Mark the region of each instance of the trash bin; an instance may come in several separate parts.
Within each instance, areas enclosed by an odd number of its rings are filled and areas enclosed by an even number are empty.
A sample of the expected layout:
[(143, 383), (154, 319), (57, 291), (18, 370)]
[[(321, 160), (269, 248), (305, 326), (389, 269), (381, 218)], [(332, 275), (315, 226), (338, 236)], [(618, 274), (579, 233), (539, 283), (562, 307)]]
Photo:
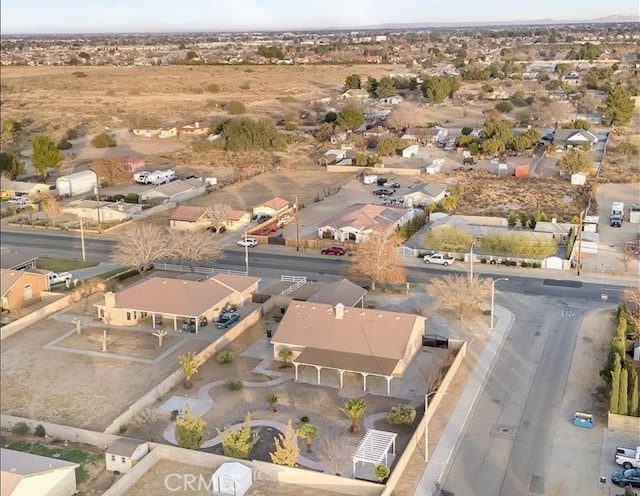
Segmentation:
[(271, 338), (272, 336), (272, 330), (270, 329), (269, 328), (266, 332), (266, 334), (267, 338)]

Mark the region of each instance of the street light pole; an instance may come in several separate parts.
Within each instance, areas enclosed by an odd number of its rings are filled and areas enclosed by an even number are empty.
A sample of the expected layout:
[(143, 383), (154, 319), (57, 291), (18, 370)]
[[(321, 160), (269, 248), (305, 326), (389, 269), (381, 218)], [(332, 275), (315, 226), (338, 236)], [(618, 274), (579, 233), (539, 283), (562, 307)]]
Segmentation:
[(491, 308), (490, 325), (490, 329), (493, 330), (494, 328), (494, 313), (495, 293), (495, 283), (502, 280), (503, 281), (507, 281), (510, 279), (506, 278), (497, 278), (492, 281), (491, 292)]
[(245, 256), (245, 268), (246, 274), (248, 277), (249, 270), (249, 266), (248, 247), (247, 238), (247, 234), (246, 230), (244, 234), (244, 238), (245, 244), (244, 242)]
[(474, 281), (473, 280), (473, 261), (474, 256), (473, 253), (474, 243), (472, 243), (470, 251), (470, 282)]
[(102, 222), (101, 215), (101, 207), (98, 189), (98, 185), (96, 182), (94, 185), (94, 193), (96, 197), (97, 207), (97, 215), (98, 229), (98, 233), (101, 233)]
[(81, 216), (80, 219), (80, 228), (81, 240), (82, 260), (86, 262), (85, 244), (84, 233), (83, 224), (83, 220)]
[(425, 462), (428, 462), (428, 421), (429, 423), (428, 414), (428, 400), (430, 396), (435, 394), (438, 391), (430, 391), (432, 392), (427, 392), (425, 395), (425, 414), (424, 412), (425, 420)]

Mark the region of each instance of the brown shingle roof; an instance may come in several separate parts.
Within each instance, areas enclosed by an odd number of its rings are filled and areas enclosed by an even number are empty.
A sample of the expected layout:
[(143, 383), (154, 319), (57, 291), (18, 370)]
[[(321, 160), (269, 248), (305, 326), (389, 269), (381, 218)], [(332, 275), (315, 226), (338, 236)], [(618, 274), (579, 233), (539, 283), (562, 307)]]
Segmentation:
[(332, 305), (341, 303), (347, 306), (354, 306), (360, 302), (367, 294), (366, 290), (346, 279), (342, 279), (333, 283), (325, 285), (306, 300), (310, 302), (324, 303)]
[(406, 208), (392, 207), (379, 205), (358, 203), (350, 205), (337, 214), (324, 220), (317, 225), (322, 226), (329, 226), (335, 228), (351, 227), (360, 230), (382, 226), (390, 226), (408, 212)]
[(145, 443), (142, 441), (126, 438), (120, 438), (115, 441), (107, 448), (106, 452), (110, 454), (114, 454), (119, 456), (130, 457), (132, 456), (138, 446)]
[(239, 210), (234, 210), (232, 209), (227, 212), (226, 216), (227, 220), (235, 221), (239, 221), (242, 217), (248, 213), (247, 211)]
[(336, 318), (336, 308), (330, 304), (292, 301), (289, 306), (273, 337), (273, 342), (296, 346), (302, 346), (346, 353), (363, 354), (376, 357), (395, 359), (403, 359), (411, 333), (417, 320), (425, 320), (421, 316), (389, 312), (373, 309), (366, 309), (351, 307), (344, 307), (342, 318)]
[(190, 206), (186, 205), (179, 205), (172, 213), (170, 219), (172, 220), (190, 222), (196, 222), (208, 213), (208, 209), (203, 207)]
[(37, 259), (38, 257), (37, 255), (33, 254), (24, 253), (24, 251), (19, 252), (11, 250), (7, 248), (2, 248), (0, 251), (0, 264), (1, 268), (6, 269), (11, 269), (18, 266), (29, 263)]
[(263, 204), (264, 206), (269, 207), (275, 210), (278, 210), (284, 207), (289, 205), (289, 202), (279, 197), (275, 197), (268, 201)]

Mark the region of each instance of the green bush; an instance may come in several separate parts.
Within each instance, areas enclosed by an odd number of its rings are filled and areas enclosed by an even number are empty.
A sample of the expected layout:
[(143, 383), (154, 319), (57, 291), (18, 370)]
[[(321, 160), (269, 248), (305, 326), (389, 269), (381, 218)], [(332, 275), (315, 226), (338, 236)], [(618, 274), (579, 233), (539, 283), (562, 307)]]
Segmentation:
[(227, 364), (233, 362), (235, 358), (235, 354), (233, 352), (224, 350), (220, 352), (215, 355), (215, 359), (218, 364)]
[(65, 137), (58, 142), (57, 147), (58, 150), (67, 150), (72, 148), (72, 145)]
[(237, 115), (246, 113), (246, 107), (242, 102), (238, 101), (230, 101), (225, 105), (225, 109), (228, 114), (233, 115)]
[(219, 84), (213, 83), (209, 83), (205, 88), (205, 90), (211, 93), (217, 93), (221, 91), (221, 88)]
[(96, 148), (101, 148), (116, 147), (116, 141), (107, 134), (103, 132), (97, 135), (91, 140), (91, 144)]
[(233, 391), (238, 391), (242, 389), (243, 387), (243, 383), (241, 379), (235, 378), (229, 378), (226, 382), (226, 386), (228, 390)]
[(510, 264), (510, 266), (514, 267), (517, 266), (517, 262), (515, 261), (511, 261)]
[(38, 424), (34, 430), (34, 434), (37, 438), (38, 437), (42, 438), (46, 436), (46, 431), (43, 425), (42, 424)]
[(119, 434), (123, 434), (127, 431), (128, 427), (126, 424), (123, 424), (119, 426), (118, 431)]
[(72, 73), (75, 76), (79, 78), (84, 78), (88, 76), (86, 73), (80, 71), (76, 71)]
[(388, 412), (386, 416), (387, 422), (392, 425), (409, 425), (413, 423), (415, 419), (416, 413), (415, 409), (409, 405), (398, 405), (392, 407)]
[(114, 202), (123, 201), (126, 199), (125, 195), (119, 194), (115, 194), (117, 195), (113, 195), (113, 200)]
[(521, 266), (525, 268), (530, 266), (529, 265), (526, 261), (525, 262), (524, 260), (521, 264)]
[(25, 436), (29, 434), (30, 432), (30, 428), (26, 423), (21, 421), (22, 422), (18, 422), (13, 426), (12, 431), (13, 433), (21, 436)]
[(139, 195), (135, 193), (130, 193), (126, 195), (126, 197), (125, 201), (128, 203), (136, 204), (139, 203)]
[(487, 263), (487, 259), (483, 257), (483, 258), (480, 259), (481, 264), (485, 264)]
[(538, 262), (534, 262), (532, 265), (533, 268), (540, 268), (541, 266), (542, 265)]

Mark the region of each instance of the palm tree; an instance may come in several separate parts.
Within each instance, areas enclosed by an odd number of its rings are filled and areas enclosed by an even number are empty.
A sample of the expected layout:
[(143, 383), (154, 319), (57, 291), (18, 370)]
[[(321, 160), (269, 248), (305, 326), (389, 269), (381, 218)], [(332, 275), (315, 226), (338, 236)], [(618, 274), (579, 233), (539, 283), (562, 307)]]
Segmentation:
[(350, 432), (353, 433), (358, 433), (360, 430), (358, 423), (359, 418), (363, 415), (367, 408), (368, 404), (365, 399), (350, 399), (344, 403), (343, 407), (339, 409), (348, 416), (351, 421)]
[(275, 404), (277, 403), (278, 399), (277, 395), (274, 393), (268, 393), (265, 397), (265, 401), (267, 402), (274, 413), (278, 411), (277, 410)]
[(299, 434), (300, 438), (305, 439), (307, 446), (307, 453), (311, 452), (311, 444), (313, 439), (317, 438), (319, 434), (319, 430), (317, 426), (309, 422), (305, 422), (307, 423), (303, 423), (299, 430)]
[(385, 465), (381, 464), (374, 467), (374, 476), (379, 480), (377, 481), (381, 482), (389, 476), (390, 472), (389, 468)]
[(191, 380), (194, 375), (198, 372), (198, 370), (202, 363), (198, 357), (193, 351), (184, 355), (179, 356), (179, 362), (183, 369), (184, 375), (184, 382), (183, 384), (185, 389), (190, 389), (192, 385)]
[(284, 362), (283, 364), (283, 368), (289, 367), (289, 360), (290, 360), (293, 353), (291, 349), (287, 347), (283, 347), (279, 350), (278, 355), (279, 359)]

